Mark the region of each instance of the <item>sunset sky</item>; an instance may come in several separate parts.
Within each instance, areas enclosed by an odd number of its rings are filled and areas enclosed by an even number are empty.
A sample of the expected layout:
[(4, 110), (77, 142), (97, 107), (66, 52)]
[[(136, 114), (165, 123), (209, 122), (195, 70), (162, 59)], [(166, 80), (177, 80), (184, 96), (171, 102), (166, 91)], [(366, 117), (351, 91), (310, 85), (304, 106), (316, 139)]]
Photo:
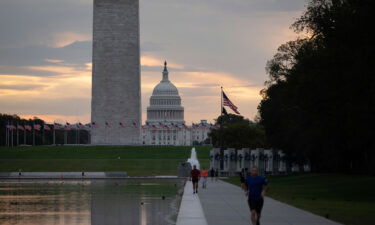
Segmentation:
[[(168, 60), (170, 80), (178, 87), (185, 110), (185, 120), (188, 124), (204, 119), (211, 121), (220, 114), (220, 86), (222, 85), (229, 97), (238, 107), (243, 116), (253, 119), (256, 114), (260, 97), (259, 93), (267, 77), (265, 70), (266, 61), (274, 55), (279, 45), (297, 37), (289, 27), (302, 13), (306, 4), (304, 0), (140, 0), (141, 56), (142, 102), (143, 122), (146, 118), (146, 109), (153, 88), (161, 79), (164, 60)], [(0, 113), (18, 114), (25, 118), (36, 116), (51, 122), (90, 122), (91, 86), (91, 52), (93, 1), (89, 0), (9, 0), (0, 2)]]

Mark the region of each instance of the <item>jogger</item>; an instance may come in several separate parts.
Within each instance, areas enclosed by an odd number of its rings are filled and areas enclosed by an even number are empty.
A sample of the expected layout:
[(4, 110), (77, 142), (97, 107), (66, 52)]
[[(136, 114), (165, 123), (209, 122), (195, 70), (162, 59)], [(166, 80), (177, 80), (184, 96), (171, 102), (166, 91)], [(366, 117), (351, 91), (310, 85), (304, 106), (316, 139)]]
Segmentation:
[(253, 225), (260, 225), (260, 219), (264, 201), (264, 197), (268, 188), (268, 183), (267, 179), (262, 176), (258, 176), (258, 168), (253, 167), (251, 170), (250, 176), (247, 176), (246, 181), (246, 186), (247, 190), (246, 194), (248, 195), (248, 204), (250, 209), (251, 215), (251, 220)]
[(193, 194), (198, 193), (198, 184), (200, 177), (200, 172), (196, 167), (196, 165), (194, 165), (190, 175), (190, 180), (192, 181), (193, 185)]

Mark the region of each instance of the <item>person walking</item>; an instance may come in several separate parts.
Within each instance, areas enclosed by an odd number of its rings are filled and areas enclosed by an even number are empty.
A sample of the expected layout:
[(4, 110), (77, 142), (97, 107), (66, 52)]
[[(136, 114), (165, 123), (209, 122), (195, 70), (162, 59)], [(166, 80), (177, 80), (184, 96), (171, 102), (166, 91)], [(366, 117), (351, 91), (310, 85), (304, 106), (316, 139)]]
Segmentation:
[(215, 180), (218, 181), (218, 177), (219, 173), (217, 168), (215, 171)]
[(206, 169), (204, 167), (202, 171), (201, 170), (202, 184), (202, 188), (205, 189), (207, 188), (207, 184), (208, 170), (204, 170)]
[(193, 194), (198, 193), (198, 184), (200, 177), (200, 172), (196, 167), (196, 165), (194, 165), (190, 175), (190, 180), (192, 181), (193, 185)]
[(240, 174), (239, 173), (240, 178), (240, 182), (242, 190), (247, 191), (246, 184), (245, 184), (247, 173), (247, 167), (246, 169), (242, 168)]
[(258, 172), (258, 168), (254, 167), (251, 170), (250, 174), (246, 179), (246, 189), (247, 189), (246, 193), (248, 197), (248, 204), (250, 209), (251, 215), (251, 220), (253, 225), (260, 225), (260, 221), (261, 213), (263, 207), (264, 201), (264, 197), (268, 189), (268, 181), (265, 177), (261, 176), (258, 175), (259, 171)]
[(211, 182), (212, 181), (214, 181), (215, 173), (215, 169), (212, 167), (210, 171)]

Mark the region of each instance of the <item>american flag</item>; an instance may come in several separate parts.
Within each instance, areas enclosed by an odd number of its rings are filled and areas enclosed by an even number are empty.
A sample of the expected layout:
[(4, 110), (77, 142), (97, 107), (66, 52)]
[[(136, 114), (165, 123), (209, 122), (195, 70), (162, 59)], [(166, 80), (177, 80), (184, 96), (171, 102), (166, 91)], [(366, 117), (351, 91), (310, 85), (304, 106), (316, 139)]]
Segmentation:
[(66, 122), (65, 130), (71, 130), (72, 129), (72, 125), (70, 123)]
[(38, 124), (34, 124), (33, 126), (34, 130), (40, 131), (41, 127), (42, 126)]
[(93, 128), (98, 128), (99, 126), (96, 122), (92, 122), (91, 125)]
[(236, 114), (240, 114), (238, 110), (238, 107), (233, 104), (224, 92), (225, 91), (222, 91), (223, 103), (224, 106), (227, 106), (231, 108)]
[(83, 124), (79, 122), (78, 124), (78, 128), (81, 129), (85, 129), (86, 128), (84, 124), (83, 126)]
[(7, 125), (6, 127), (11, 130), (16, 129), (16, 126), (12, 125)]
[(63, 128), (62, 127), (60, 124), (54, 123), (53, 128), (54, 130), (58, 130)]
[(51, 129), (48, 125), (44, 124), (43, 129), (47, 131), (50, 131)]
[(17, 125), (17, 129), (22, 130), (24, 130), (24, 127), (21, 125)]
[(125, 128), (124, 124), (121, 122), (119, 122), (119, 125), (121, 128)]
[(32, 129), (33, 128), (29, 125), (25, 125), (25, 127), (24, 125), (25, 129), (31, 131)]

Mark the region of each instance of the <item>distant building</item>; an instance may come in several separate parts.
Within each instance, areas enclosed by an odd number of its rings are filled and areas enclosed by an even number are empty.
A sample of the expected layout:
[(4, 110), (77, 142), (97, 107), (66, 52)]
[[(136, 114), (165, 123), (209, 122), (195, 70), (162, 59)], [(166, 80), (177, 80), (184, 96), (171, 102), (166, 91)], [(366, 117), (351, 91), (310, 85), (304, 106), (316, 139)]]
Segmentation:
[(162, 79), (158, 85), (156, 85), (150, 98), (150, 104), (147, 110), (147, 117), (146, 124), (142, 126), (142, 144), (147, 145), (183, 145), (187, 146), (195, 144), (202, 144), (207, 140), (212, 124), (207, 123), (207, 121), (203, 119), (200, 123), (189, 126), (186, 125), (184, 119), (184, 108), (181, 104), (181, 98), (176, 87), (169, 79), (169, 73), (167, 68), (167, 64), (165, 61)]

